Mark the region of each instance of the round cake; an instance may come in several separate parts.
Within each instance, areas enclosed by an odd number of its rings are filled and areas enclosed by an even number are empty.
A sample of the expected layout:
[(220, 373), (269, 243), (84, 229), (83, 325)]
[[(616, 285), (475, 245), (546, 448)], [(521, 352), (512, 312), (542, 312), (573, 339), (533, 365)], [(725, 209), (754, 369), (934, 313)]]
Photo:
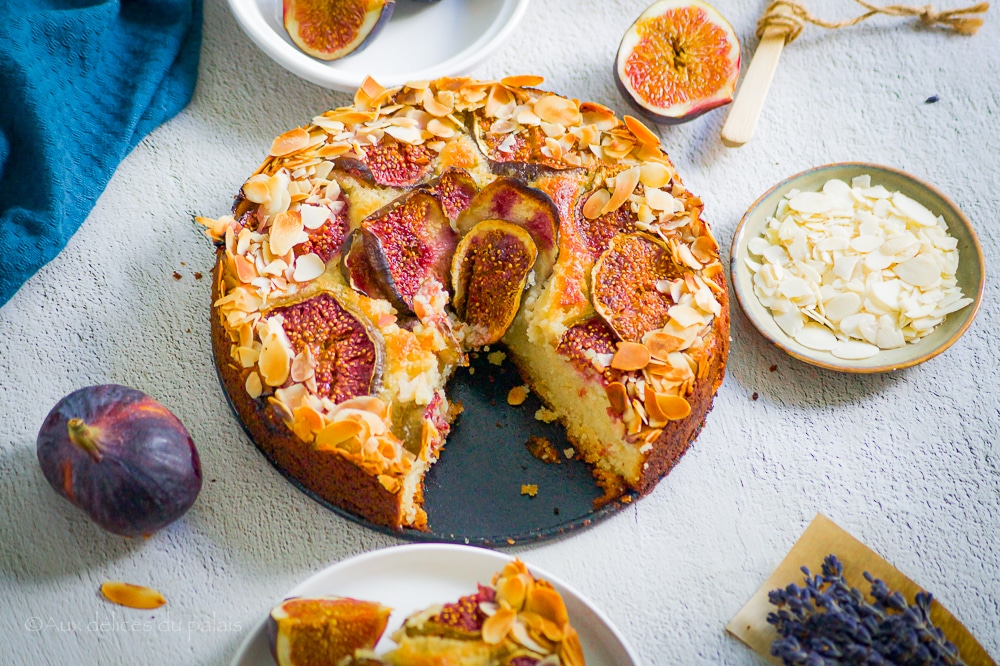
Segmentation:
[(437, 459), (460, 408), (448, 402), (447, 381), (472, 351), (500, 342), (546, 408), (537, 416), (561, 421), (577, 453), (591, 468), (607, 502), (631, 491), (646, 495), (679, 460), (701, 428), (723, 378), (729, 342), (728, 294), (717, 248), (698, 197), (687, 191), (654, 133), (629, 115), (620, 120), (603, 105), (577, 101), (539, 89), (541, 77), (521, 76), (495, 81), (449, 78), (386, 89), (369, 78), (356, 93), (353, 106), (331, 110), (275, 138), (268, 156), (237, 194), (231, 216), (199, 219), (217, 247), (211, 322), (214, 358), (231, 403), (252, 437), (276, 465), (320, 497), (380, 526), (428, 529), (422, 494), (424, 474)]

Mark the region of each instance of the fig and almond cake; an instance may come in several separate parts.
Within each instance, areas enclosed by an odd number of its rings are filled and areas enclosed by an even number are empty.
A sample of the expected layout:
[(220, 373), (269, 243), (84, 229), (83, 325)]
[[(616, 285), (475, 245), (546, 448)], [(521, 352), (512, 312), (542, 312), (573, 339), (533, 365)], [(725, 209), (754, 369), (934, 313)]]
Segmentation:
[(729, 342), (729, 302), (716, 242), (702, 216), (702, 201), (685, 188), (655, 134), (634, 118), (619, 119), (603, 105), (576, 101), (537, 88), (542, 78), (522, 75), (497, 81), (447, 78), (386, 89), (369, 78), (356, 93), (353, 106), (331, 110), (276, 138), (265, 161), (240, 189), (230, 216), (200, 220), (217, 246), (211, 318), (214, 356), (227, 393), (253, 439), (277, 465), (317, 495), (378, 525), (428, 529), (422, 502), (423, 476), (437, 459), (459, 408), (449, 402), (446, 383), (471, 350), (503, 342), (530, 387), (565, 426), (568, 437), (611, 500), (631, 490), (645, 495), (673, 467), (700, 429), (724, 374)]

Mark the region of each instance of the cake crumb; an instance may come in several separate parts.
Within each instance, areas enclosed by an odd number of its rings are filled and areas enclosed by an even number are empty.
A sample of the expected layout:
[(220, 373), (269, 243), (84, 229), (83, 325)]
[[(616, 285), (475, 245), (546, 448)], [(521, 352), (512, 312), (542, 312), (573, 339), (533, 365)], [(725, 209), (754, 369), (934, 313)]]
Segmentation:
[(501, 366), (503, 362), (506, 358), (506, 354), (502, 351), (498, 350), (488, 354), (488, 360), (490, 364), (497, 366)]
[(508, 404), (512, 406), (518, 406), (524, 403), (529, 393), (529, 388), (525, 385), (519, 385), (521, 386), (516, 386), (511, 389), (508, 394), (507, 399)]
[(567, 459), (571, 459), (575, 456), (575, 451), (576, 450), (571, 447), (567, 448), (563, 450), (563, 454)]
[(769, 371), (773, 373), (774, 372), (778, 369), (776, 364), (769, 366)]
[(174, 271), (173, 274), (173, 278), (176, 280), (180, 280), (182, 277), (180, 273), (176, 271)]
[(753, 392), (751, 396), (751, 400), (753, 401), (757, 401), (759, 397), (759, 396), (758, 392)]
[(551, 423), (557, 420), (559, 416), (555, 412), (544, 407), (540, 407), (536, 412), (534, 416), (536, 420), (546, 423)]
[(536, 496), (538, 492), (538, 488), (537, 484), (522, 484), (521, 489), (521, 494), (526, 495), (532, 498)]
[(557, 450), (546, 437), (530, 436), (526, 444), (526, 447), (533, 457), (543, 462), (550, 464), (557, 464), (561, 463), (561, 459)]
[(469, 366), (468, 371), (470, 375), (474, 375), (475, 373), (475, 367), (470, 367)]

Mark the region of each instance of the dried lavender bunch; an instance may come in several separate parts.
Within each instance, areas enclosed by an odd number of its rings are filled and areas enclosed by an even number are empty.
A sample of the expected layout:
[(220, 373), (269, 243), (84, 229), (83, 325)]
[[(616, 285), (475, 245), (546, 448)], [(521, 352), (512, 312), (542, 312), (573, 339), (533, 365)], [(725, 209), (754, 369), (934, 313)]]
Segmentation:
[(832, 666), (837, 665), (882, 666), (898, 665), (915, 666), (964, 666), (954, 645), (945, 639), (942, 631), (931, 623), (929, 616), (932, 594), (923, 592), (918, 593), (911, 607), (900, 592), (889, 590), (884, 583), (865, 572), (864, 576), (871, 585), (872, 603), (856, 588), (849, 588), (844, 580), (842, 563), (831, 553), (823, 562), (822, 573), (814, 576), (804, 566), (805, 586), (792, 585), (769, 592), (769, 600), (779, 611), (768, 614), (767, 621), (776, 627), (779, 637), (772, 645), (771, 654), (781, 659), (786, 666)]

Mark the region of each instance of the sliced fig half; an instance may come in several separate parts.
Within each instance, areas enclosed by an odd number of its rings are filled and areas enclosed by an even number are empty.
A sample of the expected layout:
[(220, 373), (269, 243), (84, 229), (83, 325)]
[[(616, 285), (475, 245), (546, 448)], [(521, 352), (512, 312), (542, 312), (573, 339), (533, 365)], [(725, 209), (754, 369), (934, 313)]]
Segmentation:
[(422, 182), (431, 170), (431, 154), (424, 146), (411, 144), (385, 137), (377, 146), (365, 146), (365, 154), (361, 157), (339, 157), (334, 161), (337, 167), (371, 184), (387, 187), (410, 188)]
[(458, 238), (437, 198), (425, 191), (417, 190), (403, 196), (364, 220), (361, 225), (364, 236), (364, 246), (378, 282), (383, 291), (397, 307), (406, 311), (413, 311), (413, 298), (427, 280), (437, 280), (445, 290), (449, 285), (449, 271)]
[(445, 213), (451, 221), (456, 220), (460, 213), (469, 207), (470, 203), (480, 190), (471, 175), (464, 169), (457, 167), (448, 167), (441, 175), (429, 188), (430, 193), (434, 195), (440, 202)]
[(659, 0), (648, 7), (626, 32), (620, 44), (615, 65), (615, 79), (622, 93), (641, 113), (655, 122), (673, 124), (691, 120), (712, 109), (731, 102), (740, 70), (740, 44), (729, 22), (711, 6), (699, 0)]
[(527, 185), (522, 181), (514, 178), (499, 177), (482, 189), (472, 201), (467, 209), (460, 214), (456, 222), (459, 233), (467, 233), (476, 225), (485, 220), (501, 220), (520, 226), (529, 233), (535, 244), (538, 256), (535, 265), (536, 276), (540, 281), (549, 275), (558, 253), (558, 236), (559, 214), (556, 205), (545, 192)]
[(283, 18), (284, 26), (293, 42), (307, 54), (318, 59), (329, 61), (339, 59), (364, 48), (378, 33), (394, 12), (395, 0), (283, 0)]
[(296, 355), (301, 355), (307, 347), (315, 363), (313, 368), (318, 394), (339, 403), (357, 396), (373, 394), (380, 389), (384, 362), (384, 343), (381, 336), (374, 327), (349, 309), (330, 293), (323, 293), (292, 305), (274, 308), (267, 316), (281, 315), (283, 319), (282, 327)]
[(527, 277), (538, 255), (537, 249), (531, 235), (520, 226), (500, 220), (485, 220), (475, 225), (462, 239), (456, 250), (452, 261), (451, 274), (455, 292), (453, 302), (456, 312), (472, 329), (471, 335), (466, 338), (466, 346), (475, 347), (496, 342), (504, 335), (517, 313)]
[(613, 369), (607, 363), (601, 370), (593, 362), (594, 354), (613, 355), (617, 350), (618, 336), (600, 316), (592, 315), (569, 326), (560, 339), (556, 350), (568, 359), (573, 366), (583, 375), (597, 374), (604, 378), (605, 383), (617, 381), (621, 373)]
[(363, 231), (359, 228), (352, 231), (347, 237), (341, 249), (341, 271), (347, 284), (360, 293), (371, 298), (388, 300), (378, 281), (364, 245)]
[(657, 282), (682, 278), (684, 271), (674, 263), (670, 249), (658, 238), (640, 232), (613, 236), (608, 247), (595, 263), (592, 273), (592, 299), (595, 310), (623, 341), (639, 342), (646, 332), (660, 328), (670, 319), (668, 310), (675, 304), (668, 293), (661, 293), (657, 288)]

